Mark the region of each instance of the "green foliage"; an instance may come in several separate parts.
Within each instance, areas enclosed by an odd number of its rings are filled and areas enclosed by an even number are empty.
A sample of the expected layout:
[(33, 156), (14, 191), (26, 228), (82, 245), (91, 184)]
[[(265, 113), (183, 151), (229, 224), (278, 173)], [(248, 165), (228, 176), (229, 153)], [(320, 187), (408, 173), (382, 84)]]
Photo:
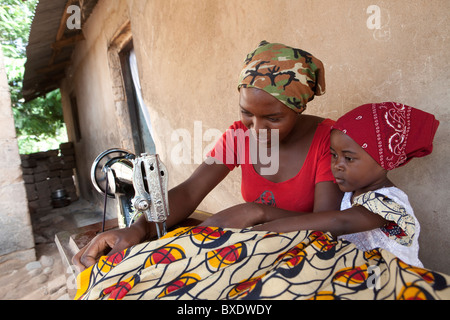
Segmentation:
[(29, 102), (25, 103), (21, 93), (24, 74), (24, 67), (26, 60), (26, 47), (35, 8), (38, 0), (30, 0), (26, 1), (18, 0), (0, 0), (0, 37), (1, 45), (5, 58), (5, 64), (11, 96), (11, 101), (19, 144), (19, 151), (24, 154), (26, 153), (49, 150), (47, 148), (53, 149), (58, 143), (67, 141), (64, 124), (61, 103), (61, 98), (59, 90), (47, 94), (46, 97), (41, 97)]
[(63, 126), (57, 130), (55, 137), (50, 137), (46, 135), (35, 136), (31, 135), (23, 135), (18, 137), (18, 142), (19, 150), (21, 154), (27, 154), (50, 150), (59, 149), (59, 145), (64, 142), (68, 141), (66, 128), (67, 127)]
[(1, 0), (0, 5), (0, 37), (3, 49), (4, 55), (11, 58), (20, 59), (25, 57), (26, 44), (28, 41), (29, 32), (33, 16), (34, 10), (38, 0), (31, 0), (27, 1), (17, 0)]
[[(25, 135), (38, 136), (42, 134), (53, 136), (56, 132), (63, 124), (63, 118), (61, 104), (61, 98), (59, 90), (56, 90), (46, 95), (46, 98), (37, 99), (25, 104), (16, 102), (13, 108), (13, 112), (16, 120), (16, 127), (18, 135)], [(13, 96), (19, 96), (19, 94)]]

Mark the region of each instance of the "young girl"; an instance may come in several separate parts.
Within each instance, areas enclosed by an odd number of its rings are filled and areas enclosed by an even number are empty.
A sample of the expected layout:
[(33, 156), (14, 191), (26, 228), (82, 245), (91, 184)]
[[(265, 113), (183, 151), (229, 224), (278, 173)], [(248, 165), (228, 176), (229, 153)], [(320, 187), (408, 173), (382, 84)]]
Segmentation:
[(363, 105), (341, 117), (332, 128), (331, 137), (331, 169), (341, 191), (345, 192), (341, 205), (341, 211), (334, 211), (312, 214), (299, 214), (295, 217), (280, 219), (255, 227), (254, 230), (264, 230), (282, 232), (306, 229), (328, 231), (334, 236), (352, 242), (360, 249), (365, 251), (377, 248), (386, 249), (408, 264), (422, 267), (418, 254), (418, 240), (420, 226), (409, 203), (407, 195), (393, 184), (387, 176), (388, 171), (404, 165), (415, 157), (422, 157), (431, 153), (433, 148), (433, 139), (439, 124), (433, 115), (402, 104), (389, 102), (385, 103)]

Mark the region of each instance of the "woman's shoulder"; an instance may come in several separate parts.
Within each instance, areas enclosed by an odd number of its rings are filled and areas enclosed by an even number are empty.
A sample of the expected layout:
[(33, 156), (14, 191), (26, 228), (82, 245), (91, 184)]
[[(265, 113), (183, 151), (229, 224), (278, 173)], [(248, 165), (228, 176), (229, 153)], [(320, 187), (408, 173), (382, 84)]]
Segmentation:
[(304, 123), (308, 124), (312, 131), (319, 132), (323, 131), (329, 133), (335, 121), (331, 119), (312, 115), (303, 115), (304, 119)]
[(333, 119), (317, 117), (318, 125), (318, 127), (323, 127), (327, 129), (325, 130), (330, 130), (333, 125), (334, 125), (336, 121), (332, 120)]
[(315, 145), (329, 144), (331, 128), (334, 123), (334, 121), (330, 119), (323, 118), (316, 116), (305, 115), (306, 120), (309, 125), (309, 130), (308, 134), (313, 137), (312, 144)]

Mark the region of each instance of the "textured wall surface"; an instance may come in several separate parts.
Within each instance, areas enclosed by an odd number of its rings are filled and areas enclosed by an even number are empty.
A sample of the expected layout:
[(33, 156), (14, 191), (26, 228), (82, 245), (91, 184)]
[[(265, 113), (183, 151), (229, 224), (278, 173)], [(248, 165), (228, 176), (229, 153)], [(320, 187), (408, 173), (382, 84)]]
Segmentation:
[(26, 194), (24, 183), (22, 176), (21, 162), (17, 142), (9, 92), (9, 87), (7, 81), (2, 52), (0, 46), (0, 126), (1, 130), (0, 145), (0, 256), (0, 263), (6, 260), (14, 258), (29, 261), (35, 260), (34, 239), (30, 219)]
[[(448, 21), (449, 0), (424, 1), (310, 0), (182, 0), (136, 0), (111, 2), (103, 0), (98, 5), (84, 29), (86, 40), (75, 49), (71, 78), (64, 83), (63, 91), (67, 94), (74, 90), (77, 95), (84, 138), (76, 146), (78, 156), (83, 155), (86, 165), (81, 167), (81, 175), (88, 176), (88, 168), (97, 154), (109, 147), (118, 146), (127, 147), (129, 134), (121, 109), (114, 103), (111, 74), (108, 63), (108, 44), (119, 27), (129, 19), (139, 67), (143, 96), (151, 116), (157, 151), (169, 169), (171, 187), (181, 182), (195, 169), (197, 161), (212, 143), (204, 133), (222, 131), (239, 118), (236, 83), (244, 57), (262, 40), (284, 43), (304, 49), (322, 60), (326, 68), (327, 94), (312, 101), (308, 108), (307, 113), (334, 119), (361, 104), (385, 101), (397, 101), (434, 113), (441, 122), (435, 141), (435, 151), (429, 157), (414, 160), (405, 167), (392, 172), (391, 178), (401, 188), (407, 192), (422, 226), (420, 238), (422, 260), (427, 267), (450, 273), (450, 256), (447, 248), (450, 243), (450, 213), (448, 197), (450, 174), (446, 167), (449, 152), (450, 48), (450, 25)], [(240, 174), (237, 169), (201, 204), (201, 209), (213, 212), (242, 201), (240, 194)], [(182, 141), (190, 150), (191, 161), (187, 164), (174, 164), (172, 151), (181, 143), (175, 134), (177, 130), (189, 133), (191, 139)], [(91, 197), (88, 178), (83, 178), (83, 195)]]

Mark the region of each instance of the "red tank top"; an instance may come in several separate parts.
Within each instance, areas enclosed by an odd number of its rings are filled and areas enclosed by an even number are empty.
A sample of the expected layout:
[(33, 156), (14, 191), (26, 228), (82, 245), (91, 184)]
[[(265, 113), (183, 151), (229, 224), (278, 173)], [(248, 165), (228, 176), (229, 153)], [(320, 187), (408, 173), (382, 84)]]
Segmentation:
[(334, 121), (327, 119), (318, 125), (311, 145), (308, 154), (302, 167), (295, 177), (283, 182), (276, 183), (266, 179), (256, 172), (250, 160), (248, 137), (249, 133), (247, 128), (239, 121), (235, 122), (222, 136), (207, 156), (212, 158), (218, 163), (224, 163), (231, 171), (240, 165), (242, 173), (241, 191), (243, 198), (246, 202), (252, 202), (261, 203), (290, 211), (303, 212), (312, 212), (314, 205), (314, 197), (315, 185), (320, 182), (331, 181), (335, 181), (330, 165), (331, 161), (330, 146), (330, 131)]

